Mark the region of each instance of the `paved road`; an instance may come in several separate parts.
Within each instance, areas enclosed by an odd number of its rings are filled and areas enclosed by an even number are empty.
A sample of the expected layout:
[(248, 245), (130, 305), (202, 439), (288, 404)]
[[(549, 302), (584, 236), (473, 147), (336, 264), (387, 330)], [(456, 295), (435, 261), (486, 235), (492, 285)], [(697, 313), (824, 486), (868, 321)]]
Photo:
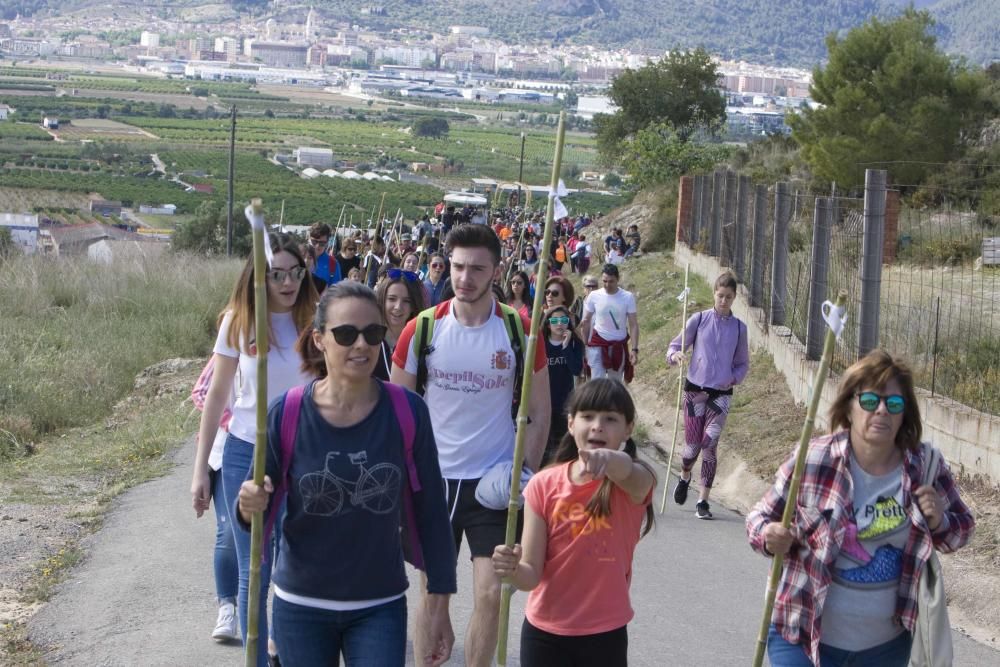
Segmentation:
[[(213, 517), (194, 520), (187, 494), (194, 443), (189, 442), (177, 453), (177, 466), (171, 474), (133, 490), (117, 501), (101, 532), (87, 540), (88, 557), (30, 624), (30, 636), (37, 644), (50, 648), (47, 657), (52, 664), (99, 666), (169, 665), (174, 666), (241, 665), (240, 648), (216, 645), (210, 638), (215, 616), (210, 554), (214, 538)], [(742, 517), (717, 506), (715, 522), (696, 521), (691, 506), (679, 510), (674, 506), (658, 519), (656, 529), (638, 546), (632, 593), (637, 618), (629, 625), (631, 666), (746, 666), (751, 661), (769, 564), (746, 547)], [(453, 602), (452, 615), (459, 636), (452, 665), (462, 665), (461, 637), (471, 606), (469, 587), (471, 576), (467, 555), (462, 555), (459, 582), (463, 590)], [(1000, 654), (956, 633), (956, 666), (1000, 665)], [(515, 666), (525, 594), (517, 593), (513, 605), (510, 664)]]

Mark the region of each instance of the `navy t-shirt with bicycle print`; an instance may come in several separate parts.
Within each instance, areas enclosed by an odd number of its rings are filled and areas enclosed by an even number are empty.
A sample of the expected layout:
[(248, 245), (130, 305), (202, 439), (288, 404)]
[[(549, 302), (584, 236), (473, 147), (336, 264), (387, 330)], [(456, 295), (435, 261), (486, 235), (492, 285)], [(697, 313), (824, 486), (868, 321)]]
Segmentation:
[[(400, 521), (407, 475), (404, 446), (390, 396), (380, 382), (380, 397), (373, 411), (354, 426), (337, 427), (323, 419), (313, 399), (313, 383), (304, 391), (289, 476), (287, 513), (283, 521), (279, 555), (272, 579), (280, 589), (299, 596), (345, 602), (386, 598), (403, 593), (407, 587), (400, 533)], [(414, 494), (414, 505), (426, 563), (429, 592), (455, 592), (455, 555), (444, 492)], [(414, 459), (422, 489), (444, 489), (427, 407), (415, 393), (407, 392), (415, 422)], [(269, 406), (267, 473), (275, 483), (280, 475), (280, 428), (284, 397)]]

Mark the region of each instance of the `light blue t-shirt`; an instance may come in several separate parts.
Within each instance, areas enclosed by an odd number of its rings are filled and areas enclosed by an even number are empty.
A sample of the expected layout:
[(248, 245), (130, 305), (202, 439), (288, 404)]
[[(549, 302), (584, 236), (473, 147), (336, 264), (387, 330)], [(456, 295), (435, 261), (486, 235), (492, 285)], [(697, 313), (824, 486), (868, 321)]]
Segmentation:
[(832, 581), (827, 593), (821, 620), (821, 640), (823, 644), (850, 651), (861, 651), (887, 642), (897, 637), (905, 629), (893, 620), (902, 570), (903, 552), (909, 534), (910, 522), (902, 502), (902, 465), (886, 474), (875, 476), (864, 471), (852, 456), (850, 466), (854, 490), (854, 518), (848, 525), (846, 537), (833, 568)]

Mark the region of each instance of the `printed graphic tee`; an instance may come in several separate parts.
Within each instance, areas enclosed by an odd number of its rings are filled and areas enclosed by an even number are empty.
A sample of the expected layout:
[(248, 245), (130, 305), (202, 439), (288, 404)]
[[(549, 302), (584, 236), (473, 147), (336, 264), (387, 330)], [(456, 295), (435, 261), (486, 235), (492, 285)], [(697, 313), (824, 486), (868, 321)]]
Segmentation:
[(834, 564), (832, 581), (826, 598), (822, 619), (822, 643), (850, 651), (860, 651), (888, 642), (903, 632), (903, 628), (893, 621), (902, 569), (903, 551), (909, 534), (911, 523), (902, 502), (902, 465), (886, 475), (875, 476), (865, 472), (852, 456), (849, 464), (854, 490), (854, 518), (848, 522), (846, 535), (840, 552)]
[[(511, 412), (516, 361), (500, 308), (494, 302), (494, 314), (483, 326), (467, 327), (459, 322), (452, 311), (450, 299), (435, 307), (435, 320), (430, 344), (431, 352), (425, 356), (428, 373), (425, 400), (429, 409), (436, 439), (442, 475), (447, 479), (477, 479), (497, 463), (512, 460), (515, 432)], [(415, 376), (418, 365), (415, 336), (416, 322), (416, 318), (407, 324), (398, 340), (392, 361)], [(534, 365), (536, 372), (548, 366), (544, 345), (537, 345)], [(524, 330), (529, 331), (530, 322), (522, 316)]]
[(618, 341), (623, 340), (628, 336), (627, 319), (628, 315), (637, 313), (636, 301), (632, 293), (620, 288), (613, 294), (609, 294), (602, 288), (592, 292), (587, 296), (584, 306), (584, 312), (593, 314), (593, 326), (597, 333), (607, 341)]
[(652, 488), (642, 503), (635, 504), (619, 486), (612, 486), (610, 515), (603, 517), (592, 517), (584, 508), (602, 483), (598, 479), (578, 486), (569, 477), (571, 462), (542, 469), (530, 480), (524, 491), (526, 505), (546, 522), (547, 544), (542, 578), (539, 584), (529, 595), (525, 611), (528, 622), (541, 630), (558, 635), (575, 636), (607, 632), (625, 626), (633, 617), (629, 594), (634, 550), (639, 538), (646, 506), (651, 502)]

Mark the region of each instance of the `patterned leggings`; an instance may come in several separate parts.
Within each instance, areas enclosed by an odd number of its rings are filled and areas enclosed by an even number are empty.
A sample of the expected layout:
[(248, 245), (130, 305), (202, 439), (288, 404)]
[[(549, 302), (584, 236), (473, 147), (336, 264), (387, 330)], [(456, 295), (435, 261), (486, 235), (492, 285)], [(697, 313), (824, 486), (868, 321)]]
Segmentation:
[(717, 462), (716, 454), (718, 443), (728, 415), (731, 399), (731, 395), (716, 395), (712, 398), (708, 392), (684, 391), (684, 406), (685, 444), (682, 454), (682, 467), (685, 472), (691, 471), (700, 453), (702, 454), (701, 475), (701, 487), (711, 489), (716, 474)]

